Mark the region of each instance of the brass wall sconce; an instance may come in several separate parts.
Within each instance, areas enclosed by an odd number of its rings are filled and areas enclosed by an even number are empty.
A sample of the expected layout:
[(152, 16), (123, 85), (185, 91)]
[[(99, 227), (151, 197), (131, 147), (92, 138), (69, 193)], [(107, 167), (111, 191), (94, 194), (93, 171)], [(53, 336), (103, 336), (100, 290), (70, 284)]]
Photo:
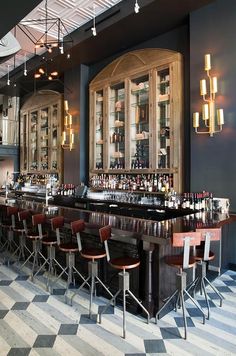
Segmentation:
[(74, 150), (74, 141), (75, 135), (73, 127), (73, 120), (72, 116), (69, 112), (69, 109), (68, 102), (66, 99), (64, 102), (64, 110), (65, 114), (64, 119), (64, 129), (62, 133), (62, 142), (61, 144), (63, 149), (68, 149), (71, 151), (73, 148)]
[(202, 117), (204, 124), (204, 130), (197, 131), (200, 126), (199, 120), (200, 116), (199, 112), (193, 113), (193, 126), (196, 133), (201, 134), (209, 134), (212, 138), (215, 133), (222, 131), (222, 127), (224, 123), (224, 114), (223, 109), (216, 109), (216, 94), (218, 90), (217, 85), (217, 77), (215, 76), (212, 77), (210, 74), (211, 66), (211, 58), (210, 54), (205, 54), (205, 70), (207, 74), (209, 81), (209, 96), (208, 94), (207, 83), (206, 79), (200, 79), (200, 94), (202, 98), (205, 103), (202, 106)]

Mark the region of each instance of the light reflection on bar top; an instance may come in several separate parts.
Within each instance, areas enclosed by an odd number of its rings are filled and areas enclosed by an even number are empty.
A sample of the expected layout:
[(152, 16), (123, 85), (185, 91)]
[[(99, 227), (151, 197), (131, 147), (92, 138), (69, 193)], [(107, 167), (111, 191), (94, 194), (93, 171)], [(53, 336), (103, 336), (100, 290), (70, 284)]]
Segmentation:
[(91, 211), (75, 208), (68, 208), (53, 206), (46, 207), (45, 205), (41, 203), (21, 201), (17, 204), (20, 208), (27, 209), (31, 209), (38, 212), (44, 212), (49, 217), (60, 215), (64, 216), (67, 222), (70, 222), (79, 219), (83, 219), (86, 223), (87, 228), (92, 229), (97, 229), (106, 225), (110, 225), (117, 230), (122, 230), (122, 236), (126, 230), (130, 236), (131, 233), (138, 238), (146, 239), (150, 242), (149, 238), (153, 238), (151, 241), (158, 244), (168, 240), (172, 235), (173, 231), (194, 231), (196, 228), (211, 227), (217, 226), (217, 223), (221, 225), (229, 222), (230, 215), (226, 213), (204, 212), (199, 212), (181, 217), (159, 221), (151, 220), (146, 220), (138, 218), (129, 217)]

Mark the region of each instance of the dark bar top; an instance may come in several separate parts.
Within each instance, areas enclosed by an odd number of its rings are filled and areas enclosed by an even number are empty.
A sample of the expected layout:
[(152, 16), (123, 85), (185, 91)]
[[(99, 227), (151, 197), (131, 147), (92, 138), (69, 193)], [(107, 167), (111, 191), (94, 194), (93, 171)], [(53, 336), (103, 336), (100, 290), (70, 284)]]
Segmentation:
[[(57, 206), (53, 205), (46, 206), (42, 203), (22, 200), (12, 200), (8, 199), (7, 205), (16, 205), (22, 209), (30, 209), (35, 212), (45, 212), (48, 218), (58, 215), (63, 215), (68, 223), (74, 220), (80, 219), (84, 219), (87, 229), (97, 229), (108, 224), (112, 226), (113, 233), (118, 235), (136, 238), (154, 244), (165, 245), (170, 243), (170, 238), (173, 232), (193, 231), (197, 228), (210, 227), (219, 227), (232, 222), (236, 220), (236, 214), (232, 214), (201, 211), (179, 217), (158, 221), (124, 216), (86, 210), (82, 209)], [(0, 203), (3, 204), (6, 200), (0, 196)]]

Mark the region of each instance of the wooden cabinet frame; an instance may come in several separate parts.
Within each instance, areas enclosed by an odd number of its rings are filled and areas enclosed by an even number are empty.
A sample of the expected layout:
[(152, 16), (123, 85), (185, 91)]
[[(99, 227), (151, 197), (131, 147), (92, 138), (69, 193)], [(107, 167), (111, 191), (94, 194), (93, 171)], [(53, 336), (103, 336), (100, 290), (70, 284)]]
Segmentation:
[[(182, 58), (181, 54), (173, 51), (162, 49), (144, 49), (127, 53), (118, 58), (107, 66), (94, 78), (90, 84), (90, 164), (89, 169), (90, 175), (102, 173), (115, 174), (159, 173), (164, 174), (173, 174), (174, 180), (174, 189), (179, 192), (182, 192), (182, 174), (183, 162), (182, 158), (183, 144), (183, 97)], [(140, 169), (132, 169), (131, 162), (131, 134), (130, 130), (131, 120), (131, 83), (133, 78), (148, 76), (149, 84), (149, 100), (148, 104), (149, 120), (149, 162), (148, 166)], [(109, 155), (109, 92), (111, 87), (119, 84), (124, 82), (125, 90), (125, 96), (124, 100), (125, 110), (125, 162), (124, 167), (118, 169), (110, 168), (108, 159)], [(169, 92), (168, 97), (170, 116), (170, 121), (168, 141), (168, 166), (162, 167), (158, 162), (158, 150), (160, 138), (160, 133), (158, 133), (158, 120), (161, 120), (158, 110), (158, 85), (157, 81), (158, 75), (156, 75), (162, 71), (168, 70), (169, 86)], [(96, 93), (103, 90), (103, 148), (102, 167), (96, 167)]]
[[(20, 156), (20, 163), (21, 173), (32, 173), (38, 174), (58, 173), (61, 181), (62, 169), (62, 159), (61, 136), (63, 101), (62, 94), (49, 90), (45, 90), (32, 95), (23, 105), (21, 109), (20, 128), (20, 145), (21, 149)], [(32, 121), (35, 114), (35, 126), (37, 128), (32, 131)], [(32, 156), (32, 146), (35, 139), (35, 144), (34, 159)], [(37, 163), (37, 167), (33, 168), (33, 159)], [(45, 164), (44, 162), (43, 153), (46, 157)]]

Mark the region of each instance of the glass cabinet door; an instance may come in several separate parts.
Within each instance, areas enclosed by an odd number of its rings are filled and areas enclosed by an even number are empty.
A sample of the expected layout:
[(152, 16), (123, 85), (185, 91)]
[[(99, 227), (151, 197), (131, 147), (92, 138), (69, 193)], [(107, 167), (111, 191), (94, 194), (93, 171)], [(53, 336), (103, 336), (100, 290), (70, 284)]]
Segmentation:
[(51, 146), (50, 165), (50, 170), (57, 170), (59, 165), (58, 164), (58, 140), (59, 142), (58, 127), (59, 123), (58, 122), (58, 104), (54, 104), (52, 107), (51, 118), (50, 137)]
[(148, 75), (147, 75), (131, 80), (130, 115), (130, 147), (131, 159), (130, 161), (131, 165), (130, 169), (142, 169), (149, 168), (149, 157), (150, 145), (149, 104), (149, 79)]
[(103, 155), (104, 149), (104, 141), (103, 137), (104, 133), (103, 134), (104, 126), (104, 99), (103, 90), (95, 92), (95, 168), (98, 169), (103, 169), (104, 167)]
[(28, 168), (28, 153), (27, 155), (28, 149), (28, 117), (27, 113), (25, 113), (21, 116), (20, 131), (20, 148), (21, 166), (21, 171), (26, 171)]
[(170, 168), (170, 134), (171, 130), (170, 119), (170, 87), (169, 68), (163, 70), (157, 71), (157, 161), (156, 168), (161, 169), (165, 169)]
[(48, 146), (49, 138), (49, 107), (41, 109), (40, 131), (40, 150), (39, 154), (40, 160), (40, 170), (48, 170), (49, 168), (49, 144)]
[(125, 104), (125, 87), (124, 83), (120, 83), (111, 87), (110, 86), (109, 97), (109, 117), (108, 121), (109, 127), (109, 137), (110, 139), (108, 153), (108, 169), (125, 169)]
[(38, 134), (37, 136), (38, 130), (38, 111), (35, 111), (30, 113), (30, 121), (29, 130), (30, 128), (29, 145), (30, 149), (29, 154), (29, 169), (32, 170), (36, 170), (39, 168), (38, 163), (38, 149), (37, 151), (38, 143)]

